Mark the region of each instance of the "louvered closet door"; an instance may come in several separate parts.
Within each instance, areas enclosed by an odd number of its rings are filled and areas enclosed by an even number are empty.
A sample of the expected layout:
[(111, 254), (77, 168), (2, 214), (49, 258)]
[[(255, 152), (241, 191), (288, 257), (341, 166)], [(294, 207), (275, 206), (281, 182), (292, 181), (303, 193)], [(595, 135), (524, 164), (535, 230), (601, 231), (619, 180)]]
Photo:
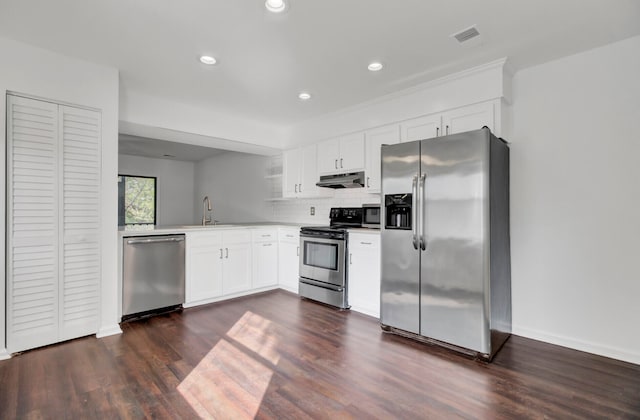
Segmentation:
[(100, 303), (100, 181), (101, 169), (100, 150), (101, 114), (97, 112), (65, 106), (59, 106), (59, 134), (62, 153), (60, 157), (61, 170), (60, 196), (62, 200), (60, 223), (62, 230), (62, 259), (59, 303), (60, 307), (60, 341), (97, 332)]
[(57, 342), (59, 328), (58, 257), (58, 158), (57, 154), (58, 130), (58, 105), (12, 96), (8, 96), (7, 105), (7, 309), (7, 335), (8, 351), (15, 352)]

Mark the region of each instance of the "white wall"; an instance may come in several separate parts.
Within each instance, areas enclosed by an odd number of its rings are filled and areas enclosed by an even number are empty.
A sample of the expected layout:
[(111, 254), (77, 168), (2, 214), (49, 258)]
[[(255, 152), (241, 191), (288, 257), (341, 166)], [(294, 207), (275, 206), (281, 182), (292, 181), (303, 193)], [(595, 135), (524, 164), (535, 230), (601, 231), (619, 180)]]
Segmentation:
[[(11, 91), (102, 110), (102, 175), (101, 196), (103, 211), (101, 219), (102, 241), (101, 245), (102, 257), (102, 314), (99, 335), (104, 335), (120, 332), (117, 319), (117, 185), (115, 181), (117, 174), (118, 108), (118, 69), (104, 67), (80, 60), (74, 59), (0, 37), (0, 56), (2, 60), (0, 67), (0, 133), (5, 133), (6, 121), (6, 102), (4, 98), (7, 91)], [(0, 357), (6, 356), (5, 333), (5, 288), (0, 286)], [(5, 147), (0, 150), (0, 183), (3, 189), (0, 200), (0, 219), (5, 221), (5, 184)], [(0, 251), (0, 271), (5, 272), (5, 242), (1, 240)], [(5, 224), (1, 223), (2, 231), (6, 236)]]
[(195, 168), (195, 189), (196, 203), (194, 211), (194, 217), (196, 221), (201, 221), (203, 208), (202, 201), (205, 196), (209, 196), (213, 209), (213, 220), (217, 220), (223, 223), (267, 221), (272, 220), (272, 210), (270, 205), (264, 200), (269, 196), (268, 183), (265, 177), (270, 162), (268, 157), (234, 152), (227, 152), (196, 163)]
[(194, 182), (195, 164), (191, 162), (126, 155), (119, 155), (118, 172), (124, 175), (151, 176), (157, 178), (156, 193), (156, 225), (182, 225), (194, 223), (195, 189)]
[(514, 333), (640, 364), (640, 172), (640, 36), (521, 71), (514, 76), (513, 129), (511, 151), (511, 205)]
[[(380, 194), (370, 194), (365, 192), (364, 188), (335, 189), (333, 197), (315, 198), (294, 199), (283, 201), (277, 201), (272, 204), (273, 208), (273, 221), (285, 223), (293, 223), (314, 225), (320, 224), (329, 225), (329, 212), (332, 207), (360, 207), (364, 204), (369, 204), (380, 203)], [(315, 211), (315, 215), (310, 215), (310, 207), (314, 207)]]

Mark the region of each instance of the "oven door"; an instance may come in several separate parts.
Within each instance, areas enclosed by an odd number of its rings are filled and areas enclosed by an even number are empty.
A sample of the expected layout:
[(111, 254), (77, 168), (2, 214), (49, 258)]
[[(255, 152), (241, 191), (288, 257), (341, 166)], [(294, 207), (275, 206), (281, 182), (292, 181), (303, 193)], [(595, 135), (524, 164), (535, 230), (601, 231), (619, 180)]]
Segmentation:
[(299, 274), (301, 278), (305, 278), (331, 284), (342, 287), (346, 287), (346, 279), (345, 272), (346, 266), (345, 261), (345, 245), (346, 241), (343, 239), (335, 239), (301, 235), (300, 238), (301, 250)]

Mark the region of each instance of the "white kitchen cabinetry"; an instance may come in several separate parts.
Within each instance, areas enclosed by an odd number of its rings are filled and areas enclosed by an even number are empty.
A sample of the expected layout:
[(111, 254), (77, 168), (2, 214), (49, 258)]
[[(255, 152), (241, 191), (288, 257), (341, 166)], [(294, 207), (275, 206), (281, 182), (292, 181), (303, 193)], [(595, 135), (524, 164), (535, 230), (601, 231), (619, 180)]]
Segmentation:
[(256, 229), (252, 231), (253, 249), (253, 272), (252, 289), (274, 286), (278, 286), (278, 231), (276, 227), (272, 229)]
[(496, 123), (495, 118), (497, 114), (495, 108), (496, 106), (495, 101), (490, 101), (451, 110), (442, 114), (442, 128), (444, 135), (476, 130), (486, 126), (495, 134)]
[(433, 114), (412, 119), (401, 123), (401, 141), (406, 142), (431, 138), (439, 136), (441, 132), (440, 130), (442, 122), (441, 114)]
[(378, 318), (380, 311), (380, 235), (378, 232), (374, 233), (364, 233), (350, 232), (348, 245), (349, 251), (349, 302), (352, 310), (360, 312)]
[(7, 95), (7, 264), (6, 279), (7, 301), (6, 319), (8, 352), (16, 352), (94, 333), (98, 330), (100, 299), (100, 248), (101, 116), (100, 112)]
[(365, 190), (369, 193), (379, 193), (381, 190), (381, 146), (384, 144), (397, 144), (400, 140), (400, 124), (393, 124), (366, 131), (365, 134), (365, 153), (366, 157), (365, 180)]
[(186, 256), (187, 260), (186, 286), (187, 306), (214, 300), (219, 297), (249, 291), (252, 285), (251, 231), (247, 229), (211, 232), (188, 232)]
[(186, 262), (186, 302), (194, 302), (222, 296), (223, 257), (222, 232), (195, 232), (193, 233), (187, 233)]
[(325, 188), (315, 187), (318, 180), (316, 145), (312, 145), (286, 151), (283, 154), (283, 197), (294, 198), (299, 198), (325, 196), (330, 195), (332, 191)]
[(365, 140), (363, 131), (333, 139), (323, 141), (318, 144), (318, 171), (321, 175), (359, 171), (364, 170), (365, 164)]
[(283, 227), (279, 229), (279, 254), (278, 258), (279, 274), (279, 286), (284, 289), (298, 294), (299, 266), (300, 244), (299, 232), (299, 228), (293, 228)]
[(480, 129), (485, 126), (489, 127), (493, 133), (499, 136), (500, 118), (500, 100), (494, 100), (458, 108), (441, 113), (429, 115), (409, 120), (401, 123), (401, 141), (405, 142), (430, 138)]
[(224, 245), (223, 278), (223, 294), (226, 295), (247, 291), (251, 289), (252, 285), (252, 267), (251, 244), (248, 234), (247, 238), (241, 242), (229, 242), (225, 240)]

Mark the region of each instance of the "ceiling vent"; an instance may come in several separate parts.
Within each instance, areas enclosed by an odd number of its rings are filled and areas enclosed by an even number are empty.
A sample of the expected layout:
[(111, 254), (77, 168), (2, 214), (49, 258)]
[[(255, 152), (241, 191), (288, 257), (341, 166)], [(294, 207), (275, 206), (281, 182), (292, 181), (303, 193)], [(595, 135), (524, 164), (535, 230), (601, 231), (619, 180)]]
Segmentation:
[(470, 27), (452, 35), (450, 36), (455, 38), (460, 44), (464, 43), (470, 40), (479, 36), (480, 34), (475, 25)]

